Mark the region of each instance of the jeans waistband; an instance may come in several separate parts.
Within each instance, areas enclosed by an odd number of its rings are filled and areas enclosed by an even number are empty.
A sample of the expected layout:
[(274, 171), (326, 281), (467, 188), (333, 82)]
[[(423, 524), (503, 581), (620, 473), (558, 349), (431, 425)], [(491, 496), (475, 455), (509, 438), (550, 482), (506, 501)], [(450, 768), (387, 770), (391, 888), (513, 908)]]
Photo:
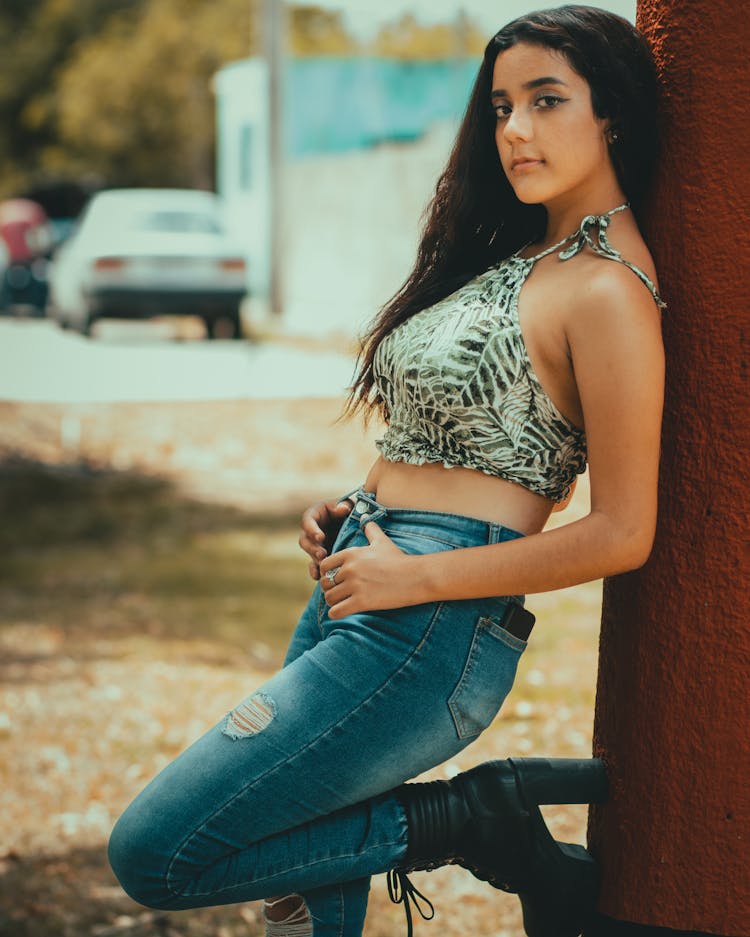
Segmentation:
[(370, 521), (376, 522), (387, 530), (389, 526), (400, 527), (413, 527), (416, 531), (431, 532), (442, 539), (457, 546), (468, 546), (497, 543), (523, 537), (523, 533), (498, 523), (486, 521), (466, 515), (413, 509), (387, 507), (376, 500), (374, 494), (359, 487), (341, 497), (339, 501), (349, 500), (354, 505), (350, 517), (358, 522), (362, 529)]

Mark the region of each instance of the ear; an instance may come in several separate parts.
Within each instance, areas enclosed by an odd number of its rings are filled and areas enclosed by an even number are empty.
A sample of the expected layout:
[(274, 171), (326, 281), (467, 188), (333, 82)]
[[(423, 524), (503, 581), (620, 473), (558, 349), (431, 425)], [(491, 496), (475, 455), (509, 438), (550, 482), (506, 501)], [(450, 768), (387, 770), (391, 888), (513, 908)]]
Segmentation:
[(620, 134), (617, 128), (612, 125), (608, 125), (604, 132), (605, 139), (608, 145), (612, 145), (617, 143), (620, 139)]

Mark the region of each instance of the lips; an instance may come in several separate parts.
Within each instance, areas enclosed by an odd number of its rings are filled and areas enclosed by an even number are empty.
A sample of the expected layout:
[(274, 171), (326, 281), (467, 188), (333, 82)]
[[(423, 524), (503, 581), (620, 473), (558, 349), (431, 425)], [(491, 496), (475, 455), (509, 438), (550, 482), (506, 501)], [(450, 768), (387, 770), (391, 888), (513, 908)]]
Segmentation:
[(511, 171), (521, 170), (542, 164), (544, 160), (530, 157), (515, 157), (511, 163)]

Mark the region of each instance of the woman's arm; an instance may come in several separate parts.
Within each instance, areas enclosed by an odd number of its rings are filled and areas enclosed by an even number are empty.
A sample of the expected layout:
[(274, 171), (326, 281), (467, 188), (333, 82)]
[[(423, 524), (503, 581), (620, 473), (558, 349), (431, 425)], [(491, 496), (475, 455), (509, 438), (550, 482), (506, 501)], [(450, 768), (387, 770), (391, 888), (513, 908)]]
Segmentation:
[(566, 332), (585, 421), (591, 489), (591, 511), (586, 517), (564, 526), (508, 542), (421, 556), (406, 556), (373, 522), (365, 527), (370, 547), (350, 548), (325, 559), (320, 565), (321, 573), (340, 566), (336, 586), (323, 579), (332, 619), (358, 611), (398, 607), (433, 601), (549, 591), (633, 569), (643, 564), (649, 555), (655, 530), (658, 467), (664, 370), (659, 311), (644, 286), (625, 269), (613, 266), (592, 279), (568, 319)]

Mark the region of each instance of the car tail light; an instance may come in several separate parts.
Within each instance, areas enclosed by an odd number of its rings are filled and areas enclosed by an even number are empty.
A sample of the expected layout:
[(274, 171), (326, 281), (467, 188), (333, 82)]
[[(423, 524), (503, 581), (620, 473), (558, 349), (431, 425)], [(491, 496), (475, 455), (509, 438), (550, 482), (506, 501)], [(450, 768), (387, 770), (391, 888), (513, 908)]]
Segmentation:
[(224, 259), (219, 262), (219, 266), (222, 270), (238, 272), (244, 271), (246, 264), (244, 258), (231, 258), (229, 259)]
[(105, 272), (120, 270), (124, 268), (127, 262), (121, 257), (105, 257), (96, 258), (93, 266), (95, 270)]

